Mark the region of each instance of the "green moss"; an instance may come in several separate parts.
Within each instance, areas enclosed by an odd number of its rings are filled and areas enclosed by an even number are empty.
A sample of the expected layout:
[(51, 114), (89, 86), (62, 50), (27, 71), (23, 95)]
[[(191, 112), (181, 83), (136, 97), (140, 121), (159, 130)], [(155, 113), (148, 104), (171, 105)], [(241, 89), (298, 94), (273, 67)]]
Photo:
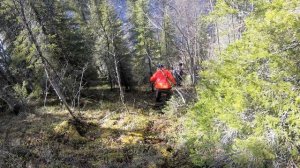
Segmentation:
[(86, 138), (81, 136), (74, 125), (69, 122), (71, 121), (64, 121), (54, 127), (54, 133), (55, 133), (57, 137), (63, 137), (65, 141), (66, 140), (69, 141), (73, 143), (83, 143), (87, 142), (87, 140)]
[(143, 133), (141, 132), (132, 132), (126, 135), (123, 135), (118, 139), (122, 142), (120, 143), (127, 144), (137, 144), (143, 142), (144, 138), (143, 137)]
[(111, 153), (104, 154), (103, 157), (104, 158), (109, 161), (112, 162), (116, 162), (114, 161), (121, 162), (125, 159), (125, 158), (124, 154), (120, 152), (109, 152)]
[(142, 130), (146, 129), (146, 128), (148, 124), (149, 120), (149, 119), (145, 117), (147, 116), (141, 115), (130, 115), (126, 116), (120, 120), (119, 125), (120, 127), (125, 128), (125, 130), (129, 131), (133, 131)]
[(163, 145), (156, 144), (155, 146), (154, 144), (154, 147), (163, 157), (168, 158), (172, 156), (172, 153), (168, 151), (168, 147)]

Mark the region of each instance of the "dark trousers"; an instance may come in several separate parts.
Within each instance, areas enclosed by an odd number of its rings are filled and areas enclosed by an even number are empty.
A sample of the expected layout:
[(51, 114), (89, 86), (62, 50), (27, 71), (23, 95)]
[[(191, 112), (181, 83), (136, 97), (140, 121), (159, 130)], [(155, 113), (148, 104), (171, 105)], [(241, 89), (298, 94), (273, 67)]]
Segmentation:
[(161, 102), (161, 98), (162, 94), (166, 94), (166, 100), (168, 100), (172, 97), (171, 96), (172, 93), (170, 89), (166, 90), (158, 89), (156, 91), (156, 102)]

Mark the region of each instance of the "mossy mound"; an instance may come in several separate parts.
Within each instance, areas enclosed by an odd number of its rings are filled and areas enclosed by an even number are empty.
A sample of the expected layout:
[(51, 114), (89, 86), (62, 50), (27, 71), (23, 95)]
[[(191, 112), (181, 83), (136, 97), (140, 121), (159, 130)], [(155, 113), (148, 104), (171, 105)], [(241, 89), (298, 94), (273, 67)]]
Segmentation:
[(59, 141), (66, 143), (79, 144), (86, 143), (88, 139), (82, 136), (81, 136), (77, 129), (77, 127), (70, 121), (64, 121), (54, 127), (55, 138)]

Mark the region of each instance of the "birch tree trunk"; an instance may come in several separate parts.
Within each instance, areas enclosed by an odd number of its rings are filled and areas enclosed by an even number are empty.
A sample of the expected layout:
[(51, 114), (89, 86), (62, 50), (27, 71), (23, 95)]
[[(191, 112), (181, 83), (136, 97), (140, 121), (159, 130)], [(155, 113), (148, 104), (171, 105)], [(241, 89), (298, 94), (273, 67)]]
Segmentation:
[[(112, 55), (113, 54), (115, 69), (117, 77), (117, 82), (119, 87), (120, 95), (120, 99), (122, 104), (125, 105), (124, 97), (124, 93), (122, 88), (120, 74), (118, 66), (118, 63), (114, 49), (114, 48), (113, 46), (113, 51)], [(113, 39), (112, 42), (113, 44)]]
[[(218, 47), (219, 53), (221, 53), (220, 39), (219, 32), (219, 27), (217, 22), (215, 22), (214, 25), (216, 31), (216, 35)], [(214, 9), (214, 5), (212, 1), (213, 0), (208, 1), (210, 2), (211, 11), (215, 10)]]

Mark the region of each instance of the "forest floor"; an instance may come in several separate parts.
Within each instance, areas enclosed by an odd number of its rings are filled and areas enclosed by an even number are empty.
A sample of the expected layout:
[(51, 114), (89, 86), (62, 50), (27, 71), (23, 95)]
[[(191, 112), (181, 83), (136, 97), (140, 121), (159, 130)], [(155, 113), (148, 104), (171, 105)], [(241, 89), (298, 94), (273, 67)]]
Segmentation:
[(84, 129), (76, 127), (72, 122), (68, 113), (65, 109), (58, 105), (57, 100), (48, 99), (46, 107), (40, 105), (25, 113), (15, 116), (11, 114), (0, 113), (0, 167), (80, 167), (84, 168), (93, 167), (152, 167), (193, 167), (189, 161), (187, 151), (180, 141), (178, 136), (183, 130), (182, 126), (179, 121), (186, 107), (179, 104), (175, 94), (170, 102), (177, 102), (174, 104), (168, 103), (163, 109), (159, 109), (155, 106), (154, 99), (154, 93), (145, 92), (140, 89), (133, 92), (126, 93), (125, 97), (127, 110), (119, 101), (118, 89), (111, 92), (109, 88), (95, 87), (84, 92), (83, 107), (80, 113), (88, 124)]

